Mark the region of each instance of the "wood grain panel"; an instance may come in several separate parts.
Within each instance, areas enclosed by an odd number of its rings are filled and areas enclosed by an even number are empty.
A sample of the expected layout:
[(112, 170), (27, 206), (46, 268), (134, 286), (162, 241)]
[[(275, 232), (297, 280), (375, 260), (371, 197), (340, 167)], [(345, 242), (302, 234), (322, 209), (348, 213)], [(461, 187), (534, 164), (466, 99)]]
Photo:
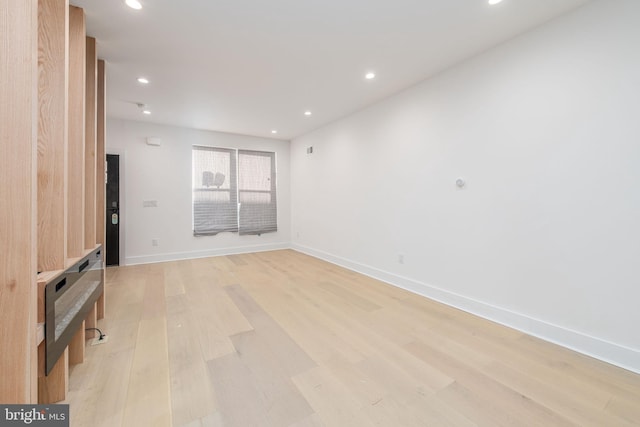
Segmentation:
[(44, 323), (38, 323), (36, 327), (36, 343), (38, 346), (43, 342), (45, 338), (45, 334)]
[(0, 403), (29, 403), (37, 401), (36, 300), (36, 226), (37, 220), (36, 199), (37, 101), (37, 0), (0, 2), (0, 184), (0, 204), (3, 208), (0, 217), (0, 349)]
[[(310, 416), (313, 412), (309, 404), (300, 393), (291, 380), (292, 374), (299, 372), (304, 372), (308, 369), (291, 369), (291, 365), (295, 365), (300, 355), (298, 347), (291, 348), (292, 341), (286, 340), (280, 341), (285, 334), (279, 334), (269, 335), (267, 330), (241, 333), (232, 337), (232, 341), (241, 362), (249, 369), (254, 388), (259, 392), (266, 407), (265, 416), (271, 425), (289, 425)], [(291, 357), (283, 357), (287, 350), (291, 350)], [(224, 394), (226, 389), (218, 388), (218, 394)], [(227, 408), (221, 408), (220, 412), (224, 415)], [(308, 367), (317, 366), (312, 362)]]
[[(84, 426), (91, 427), (114, 427), (121, 426), (126, 398), (126, 393), (121, 392), (127, 387), (134, 352), (133, 348), (117, 351), (112, 351), (104, 346), (87, 347), (88, 352), (92, 353), (86, 357), (95, 363), (88, 367), (87, 363), (80, 365), (76, 365), (71, 372), (71, 376), (81, 376), (86, 380), (77, 386), (75, 382), (69, 391), (68, 400), (75, 402), (70, 407), (72, 421), (69, 425), (80, 427)], [(87, 393), (84, 386), (91, 387), (99, 384), (98, 393)], [(99, 350), (106, 350), (109, 352), (103, 352)]]
[(85, 176), (84, 249), (91, 249), (96, 247), (96, 175), (97, 167), (96, 163), (97, 137), (97, 61), (96, 40), (92, 37), (86, 37), (86, 43), (85, 106), (85, 151), (84, 155), (85, 165)]
[(39, 69), (38, 90), (39, 111), (38, 118), (38, 249), (38, 271), (63, 270), (67, 252), (66, 218), (67, 206), (66, 179), (67, 175), (67, 139), (68, 63), (68, 0), (38, 0), (38, 65)]
[[(207, 366), (203, 357), (198, 338), (195, 334), (185, 334), (184, 330), (197, 330), (197, 326), (200, 321), (189, 308), (183, 295), (167, 298), (167, 329), (171, 386), (172, 416), (174, 426), (181, 426), (198, 419), (203, 418), (215, 412), (218, 407), (209, 382)], [(189, 393), (193, 389), (199, 389), (197, 394)]]
[(42, 281), (38, 278), (37, 285), (36, 295), (37, 307), (37, 311), (36, 322), (44, 324), (46, 319), (45, 295), (46, 293), (46, 282)]
[[(106, 190), (105, 186), (106, 158), (106, 72), (105, 60), (98, 60), (97, 65), (97, 95), (96, 128), (97, 132), (96, 139), (96, 238), (96, 244), (101, 244), (104, 249), (105, 239), (105, 224)], [(106, 314), (106, 287), (102, 294), (97, 301), (97, 319), (103, 319)]]
[[(211, 383), (216, 391), (217, 398), (221, 409), (220, 414), (224, 425), (235, 426), (257, 426), (266, 424), (266, 416), (268, 409), (268, 405), (260, 390), (255, 387), (251, 371), (240, 359), (236, 353), (207, 361)], [(251, 402), (247, 406), (246, 402)]]
[(280, 368), (292, 376), (307, 371), (317, 365), (304, 351), (258, 303), (239, 285), (232, 285), (225, 288), (236, 306), (249, 321), (253, 327), (253, 331), (232, 335), (232, 341), (237, 349), (243, 345), (262, 347), (269, 352), (273, 359), (280, 362)]
[[(471, 418), (480, 417), (485, 418), (498, 425), (514, 425), (526, 417), (528, 425), (542, 425), (565, 426), (574, 425), (573, 420), (566, 418), (562, 412), (557, 412), (550, 408), (544, 398), (540, 400), (535, 392), (528, 390), (526, 399), (522, 398), (524, 394), (506, 380), (503, 384), (500, 376), (488, 375), (484, 372), (490, 372), (490, 368), (484, 368), (481, 372), (473, 367), (474, 361), (463, 354), (458, 355), (450, 352), (445, 348), (437, 348), (432, 343), (416, 342), (404, 346), (407, 350), (455, 378), (456, 382), (438, 392), (438, 397), (453, 406), (461, 406), (461, 412)], [(585, 420), (581, 420), (580, 425), (586, 425)], [(617, 422), (618, 426), (626, 425)], [(502, 371), (502, 367), (497, 370)], [(596, 425), (600, 425), (601, 420)]]
[(106, 145), (106, 66), (104, 60), (97, 60), (97, 81), (96, 104), (96, 243), (104, 245), (105, 241), (105, 179)]
[(38, 404), (45, 404), (54, 403), (66, 399), (69, 388), (69, 374), (68, 370), (69, 362), (69, 351), (67, 347), (50, 372), (48, 376), (45, 376), (46, 355), (45, 350), (45, 343), (41, 343), (38, 348), (39, 369), (38, 382)]
[(69, 353), (69, 365), (73, 365), (83, 363), (85, 356), (85, 322), (84, 320), (76, 333), (75, 333), (70, 342), (68, 347)]
[(68, 103), (68, 191), (67, 230), (68, 240), (67, 245), (68, 249), (67, 254), (68, 258), (81, 257), (85, 247), (84, 236), (85, 160), (85, 114), (86, 34), (84, 10), (70, 5), (69, 12), (69, 80)]
[(135, 352), (131, 369), (131, 373), (123, 419), (123, 425), (139, 426), (146, 425), (159, 427), (172, 426), (167, 334), (166, 317), (155, 317), (140, 321)]
[(91, 339), (98, 336), (97, 331), (93, 328), (97, 328), (97, 303), (95, 303), (92, 309), (89, 313), (85, 320), (85, 340)]
[[(106, 288), (105, 288), (100, 296), (97, 301), (97, 319), (100, 320), (105, 318), (106, 312)], [(102, 279), (104, 283), (106, 280), (106, 275), (104, 271), (103, 271), (102, 275), (103, 277)]]
[[(372, 426), (376, 425), (364, 412), (362, 406), (348, 388), (334, 375), (326, 367), (318, 366), (310, 371), (292, 378), (295, 384), (318, 415), (322, 423), (327, 426)], [(336, 406), (336, 401), (342, 402)]]

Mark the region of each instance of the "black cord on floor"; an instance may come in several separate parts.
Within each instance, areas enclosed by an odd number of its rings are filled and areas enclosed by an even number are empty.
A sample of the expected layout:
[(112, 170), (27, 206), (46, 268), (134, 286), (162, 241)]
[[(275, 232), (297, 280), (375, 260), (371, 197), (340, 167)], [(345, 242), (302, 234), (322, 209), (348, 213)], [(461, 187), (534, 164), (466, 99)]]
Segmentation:
[(106, 336), (100, 329), (96, 328), (86, 328), (85, 331), (94, 330), (98, 331), (99, 335), (100, 333), (99, 340), (99, 341), (103, 340), (105, 337)]

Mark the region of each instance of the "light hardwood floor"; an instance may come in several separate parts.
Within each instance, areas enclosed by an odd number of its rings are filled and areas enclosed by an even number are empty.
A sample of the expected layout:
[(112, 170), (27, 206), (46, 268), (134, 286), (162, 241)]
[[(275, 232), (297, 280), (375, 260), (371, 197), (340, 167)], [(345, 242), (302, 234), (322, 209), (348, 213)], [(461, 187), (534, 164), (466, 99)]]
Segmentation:
[(625, 426), (640, 425), (640, 376), (294, 251), (279, 251), (107, 269), (107, 317), (98, 324), (109, 336), (108, 343), (87, 348), (85, 363), (71, 369), (69, 399), (72, 426), (189, 426), (330, 426)]

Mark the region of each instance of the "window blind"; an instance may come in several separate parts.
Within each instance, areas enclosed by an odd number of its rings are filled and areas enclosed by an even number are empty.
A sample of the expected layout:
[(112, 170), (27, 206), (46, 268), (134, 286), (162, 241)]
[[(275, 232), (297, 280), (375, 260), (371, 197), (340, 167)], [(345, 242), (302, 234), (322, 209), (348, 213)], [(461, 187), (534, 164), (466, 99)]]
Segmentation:
[(253, 234), (259, 234), (277, 231), (276, 162), (275, 153), (249, 150), (238, 150), (238, 185), (239, 207), (239, 231), (240, 235)]
[(232, 149), (194, 146), (192, 150), (192, 169), (193, 207), (193, 227), (194, 235), (212, 235), (222, 232), (238, 232), (238, 213), (236, 155), (236, 151)]

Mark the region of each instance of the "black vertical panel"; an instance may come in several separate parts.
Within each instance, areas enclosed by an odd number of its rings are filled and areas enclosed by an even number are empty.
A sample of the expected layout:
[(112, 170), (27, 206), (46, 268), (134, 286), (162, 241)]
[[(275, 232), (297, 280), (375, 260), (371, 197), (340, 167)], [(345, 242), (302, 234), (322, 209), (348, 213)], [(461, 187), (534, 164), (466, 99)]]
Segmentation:
[(107, 154), (107, 174), (106, 197), (106, 231), (105, 258), (107, 266), (119, 265), (119, 226), (120, 222), (119, 181), (119, 156), (115, 155)]

